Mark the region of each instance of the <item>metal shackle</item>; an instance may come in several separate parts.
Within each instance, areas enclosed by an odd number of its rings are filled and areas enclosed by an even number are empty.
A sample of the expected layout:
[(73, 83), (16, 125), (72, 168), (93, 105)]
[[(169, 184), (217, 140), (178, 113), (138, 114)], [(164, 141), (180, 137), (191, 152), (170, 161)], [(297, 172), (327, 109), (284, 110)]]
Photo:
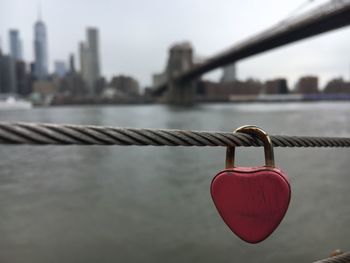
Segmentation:
[[(233, 132), (236, 133), (243, 133), (251, 135), (256, 137), (262, 141), (264, 145), (265, 162), (265, 166), (268, 167), (275, 167), (274, 156), (273, 147), (272, 142), (268, 134), (263, 130), (256, 126), (251, 125), (247, 125), (238, 128)], [(226, 169), (233, 168), (234, 168), (235, 147), (233, 146), (228, 146), (226, 152)]]

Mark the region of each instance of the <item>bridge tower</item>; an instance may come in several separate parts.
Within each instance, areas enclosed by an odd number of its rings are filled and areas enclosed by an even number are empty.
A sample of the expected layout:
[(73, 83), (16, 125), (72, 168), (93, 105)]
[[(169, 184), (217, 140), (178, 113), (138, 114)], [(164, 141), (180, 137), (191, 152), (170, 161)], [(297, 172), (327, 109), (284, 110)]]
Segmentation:
[(191, 44), (187, 42), (173, 45), (169, 51), (169, 56), (166, 71), (168, 82), (168, 88), (166, 94), (166, 100), (169, 104), (180, 105), (190, 105), (194, 103), (195, 96), (196, 90), (195, 80), (182, 81), (182, 82), (175, 81), (176, 76), (180, 75), (182, 73), (191, 69), (193, 65), (193, 50)]

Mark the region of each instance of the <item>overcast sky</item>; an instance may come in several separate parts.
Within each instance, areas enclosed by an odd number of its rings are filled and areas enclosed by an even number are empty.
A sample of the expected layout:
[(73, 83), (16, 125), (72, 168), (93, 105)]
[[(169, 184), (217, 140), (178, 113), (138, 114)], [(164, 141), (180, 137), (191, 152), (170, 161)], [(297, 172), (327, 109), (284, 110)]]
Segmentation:
[[(45, 0), (41, 0), (42, 17), (47, 26), (48, 36), (50, 71), (55, 60), (67, 60), (69, 53), (74, 53), (78, 63), (78, 42), (84, 40), (86, 27), (93, 26), (100, 30), (100, 52), (102, 73), (109, 78), (113, 75), (122, 74), (131, 75), (138, 79), (142, 86), (151, 85), (151, 75), (164, 69), (168, 49), (173, 43), (190, 40), (195, 50), (195, 54), (201, 57), (208, 57), (217, 53), (254, 34), (271, 26), (285, 18), (307, 0), (182, 0)], [(279, 77), (286, 77), (291, 87), (301, 75), (319, 75), (322, 86), (333, 77), (342, 77), (348, 80), (350, 73), (350, 27), (348, 27), (282, 47), (241, 61), (237, 63), (238, 79), (252, 77), (264, 80)], [(39, 0), (0, 0), (0, 33), (2, 49), (8, 53), (8, 29), (13, 28), (19, 29), (23, 44), (25, 61), (33, 60), (33, 24), (37, 20)], [(221, 71), (218, 70), (204, 77), (217, 80)], [(328, 1), (315, 0), (304, 11)]]

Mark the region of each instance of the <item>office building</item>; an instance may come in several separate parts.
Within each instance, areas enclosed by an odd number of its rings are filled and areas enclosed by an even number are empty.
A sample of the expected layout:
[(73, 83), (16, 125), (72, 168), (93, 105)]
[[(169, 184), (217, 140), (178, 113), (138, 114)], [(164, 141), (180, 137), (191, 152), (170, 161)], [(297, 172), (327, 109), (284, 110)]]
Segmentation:
[(25, 62), (23, 61), (16, 61), (16, 76), (17, 92), (19, 95), (26, 96), (30, 94), (32, 90), (31, 89), (31, 81), (30, 76), (27, 71), (27, 66)]
[(296, 93), (307, 94), (319, 93), (318, 86), (318, 77), (314, 76), (306, 76), (300, 78), (296, 86)]
[(111, 81), (109, 86), (114, 88), (116, 90), (116, 94), (123, 97), (131, 97), (139, 95), (139, 85), (136, 79), (133, 78), (129, 76), (119, 75), (121, 76), (117, 76), (113, 77)]
[(69, 69), (63, 77), (58, 80), (58, 92), (62, 94), (68, 96), (78, 97), (86, 95), (87, 91), (86, 90), (85, 83), (82, 78), (81, 74), (78, 74), (75, 69), (74, 55), (72, 53), (69, 57)]
[(21, 41), (19, 37), (19, 31), (14, 29), (12, 29), (9, 31), (10, 49), (10, 54), (12, 58), (16, 61), (22, 60), (22, 46)]
[(67, 72), (66, 63), (63, 61), (55, 61), (54, 64), (54, 72), (56, 76), (57, 74), (57, 76), (62, 78), (63, 77), (67, 74)]
[(16, 80), (16, 66), (15, 61), (11, 56), (2, 54), (1, 49), (0, 52), (0, 93), (7, 94), (11, 94), (16, 93), (16, 89), (17, 85)]
[(73, 54), (70, 54), (69, 59), (69, 72), (74, 73), (76, 72), (75, 63), (75, 58)]
[(343, 78), (336, 78), (331, 80), (327, 83), (323, 92), (326, 93), (334, 94), (335, 93), (344, 93), (349, 94), (350, 92), (350, 82), (346, 82)]
[(81, 74), (88, 88), (90, 96), (96, 93), (95, 87), (96, 89), (96, 83), (100, 76), (99, 48), (99, 36), (97, 28), (87, 28), (87, 43), (81, 42), (79, 47), (80, 53)]
[(47, 34), (46, 27), (43, 21), (39, 18), (37, 22), (35, 23), (34, 28), (34, 53), (35, 63), (34, 70), (35, 76), (38, 80), (42, 80), (47, 78), (48, 74), (48, 53), (47, 38)]

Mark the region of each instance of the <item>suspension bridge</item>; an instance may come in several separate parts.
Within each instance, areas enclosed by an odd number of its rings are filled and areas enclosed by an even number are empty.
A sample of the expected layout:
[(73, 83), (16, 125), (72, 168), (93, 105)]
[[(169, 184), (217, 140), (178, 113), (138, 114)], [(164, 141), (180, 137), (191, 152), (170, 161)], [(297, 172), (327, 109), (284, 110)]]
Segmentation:
[(233, 63), (243, 59), (278, 47), (327, 32), (350, 25), (350, 0), (332, 0), (309, 11), (300, 15), (291, 17), (282, 21), (258, 34), (251, 37), (207, 59), (203, 62), (198, 64), (193, 63), (193, 53), (192, 48), (188, 45), (175, 45), (170, 49), (166, 69), (165, 68), (166, 81), (154, 88), (153, 92), (154, 96), (162, 96), (167, 103), (184, 105), (193, 104), (195, 100), (196, 86), (196, 80), (202, 75), (210, 71)]

